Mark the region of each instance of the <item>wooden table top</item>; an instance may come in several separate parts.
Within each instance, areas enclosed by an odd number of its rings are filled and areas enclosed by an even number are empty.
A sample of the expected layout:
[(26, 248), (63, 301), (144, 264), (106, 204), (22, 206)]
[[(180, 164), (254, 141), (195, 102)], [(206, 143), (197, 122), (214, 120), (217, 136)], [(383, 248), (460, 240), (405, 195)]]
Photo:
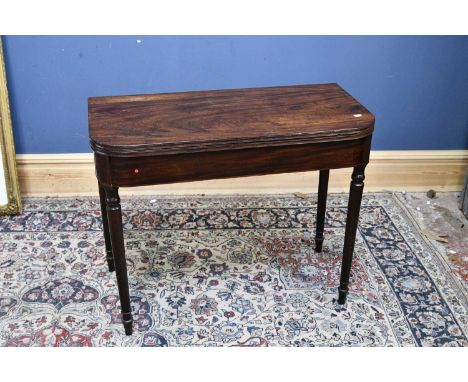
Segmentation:
[(322, 84), (278, 87), (140, 95), (98, 97), (88, 98), (90, 143), (95, 151), (112, 156), (139, 156), (260, 147), (349, 140), (366, 137), (372, 133), (375, 119), (370, 112), (337, 84)]

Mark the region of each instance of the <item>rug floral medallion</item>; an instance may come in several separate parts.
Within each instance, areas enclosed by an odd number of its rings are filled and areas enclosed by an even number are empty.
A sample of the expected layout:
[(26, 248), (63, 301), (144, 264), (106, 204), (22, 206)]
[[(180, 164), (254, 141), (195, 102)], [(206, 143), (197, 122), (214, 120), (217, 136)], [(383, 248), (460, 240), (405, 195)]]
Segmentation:
[(336, 303), (347, 202), (347, 195), (331, 195), (328, 200), (324, 251), (320, 254), (314, 253), (313, 238), (317, 198), (302, 199), (291, 196), (170, 197), (123, 199), (123, 215), (132, 307), (134, 314), (134, 336), (125, 336), (120, 320), (120, 305), (114, 273), (107, 271), (98, 199), (26, 199), (22, 216), (0, 217), (0, 346), (467, 346), (467, 287), (451, 275), (447, 265), (431, 244), (421, 237), (397, 196), (390, 194), (366, 194), (363, 199), (348, 303), (343, 307)]

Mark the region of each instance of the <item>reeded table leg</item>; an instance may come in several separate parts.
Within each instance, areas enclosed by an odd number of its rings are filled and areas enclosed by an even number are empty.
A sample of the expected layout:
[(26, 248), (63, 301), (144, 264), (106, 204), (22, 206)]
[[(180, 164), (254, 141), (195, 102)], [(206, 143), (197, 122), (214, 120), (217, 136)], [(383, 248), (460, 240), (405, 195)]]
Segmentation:
[(106, 203), (109, 227), (112, 250), (113, 250), (115, 268), (121, 305), (122, 317), (126, 335), (132, 335), (132, 317), (128, 281), (123, 232), (120, 199), (118, 193), (118, 188), (113, 187), (111, 188), (106, 188)]
[(105, 191), (100, 182), (98, 185), (99, 189), (100, 203), (101, 207), (102, 223), (105, 242), (106, 253), (106, 257), (108, 265), (109, 271), (112, 272), (115, 270), (114, 262), (110, 237), (108, 221), (106, 205), (106, 196)]
[(342, 265), (340, 281), (340, 285), (338, 289), (339, 293), (338, 304), (345, 304), (348, 291), (348, 287), (353, 256), (355, 240), (359, 217), (360, 208), (364, 184), (364, 172), (365, 166), (358, 166), (354, 168), (351, 181), (346, 224), (344, 244)]
[(321, 170), (319, 176), (318, 199), (317, 209), (316, 228), (315, 243), (316, 247), (315, 248), (316, 252), (321, 252), (324, 239), (324, 225), (326, 209), (326, 205), (328, 186), (329, 174), (329, 170)]

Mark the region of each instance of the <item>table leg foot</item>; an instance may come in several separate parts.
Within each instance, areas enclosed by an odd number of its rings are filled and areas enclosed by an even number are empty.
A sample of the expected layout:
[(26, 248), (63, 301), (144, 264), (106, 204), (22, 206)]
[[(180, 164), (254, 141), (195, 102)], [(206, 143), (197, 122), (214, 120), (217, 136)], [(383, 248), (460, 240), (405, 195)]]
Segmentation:
[(347, 295), (354, 250), (355, 240), (358, 224), (360, 208), (361, 203), (365, 177), (364, 172), (365, 166), (358, 166), (354, 168), (350, 189), (344, 241), (343, 256), (340, 280), (338, 303), (343, 304), (345, 303)]
[(132, 335), (133, 331), (133, 319), (130, 313), (125, 315), (123, 315), (122, 321), (124, 326), (125, 332), (125, 333), (127, 336)]
[(316, 228), (315, 243), (315, 251), (318, 253), (322, 252), (322, 248), (324, 239), (324, 225), (326, 209), (326, 204), (328, 188), (329, 170), (321, 170), (319, 177), (318, 197), (317, 210)]
[(348, 289), (342, 289), (340, 288), (342, 287), (338, 288), (338, 304), (343, 305), (347, 302), (346, 301), (348, 293)]
[(322, 252), (322, 250), (324, 238), (316, 238), (315, 241), (315, 252), (320, 253)]

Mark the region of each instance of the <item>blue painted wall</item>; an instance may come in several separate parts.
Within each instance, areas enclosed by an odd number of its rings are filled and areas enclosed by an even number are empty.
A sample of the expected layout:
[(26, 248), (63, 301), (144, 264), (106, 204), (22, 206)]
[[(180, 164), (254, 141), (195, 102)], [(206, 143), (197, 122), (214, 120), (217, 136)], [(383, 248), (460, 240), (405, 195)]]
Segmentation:
[(468, 37), (412, 37), (396, 36), (294, 37), (290, 36), (268, 37), (226, 37), (44, 36), (7, 36), (3, 38), (17, 153), (48, 153), (89, 152), (87, 133), (87, 97), (91, 96), (265, 86), (310, 83), (338, 82), (372, 111), (377, 120), (373, 143), (373, 149), (468, 149)]

